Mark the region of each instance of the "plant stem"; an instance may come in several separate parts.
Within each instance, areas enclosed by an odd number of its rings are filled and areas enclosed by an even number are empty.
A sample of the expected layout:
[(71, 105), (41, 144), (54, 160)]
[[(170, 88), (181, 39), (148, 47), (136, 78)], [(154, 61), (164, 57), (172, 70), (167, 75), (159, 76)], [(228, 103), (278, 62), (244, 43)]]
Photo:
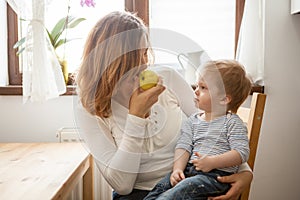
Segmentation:
[(69, 19), (70, 7), (70, 0), (68, 0), (67, 11), (67, 15), (65, 25), (65, 36), (64, 41), (65, 39), (64, 43), (64, 47), (63, 60), (65, 60), (66, 48), (66, 42), (67, 34), (68, 26), (67, 28)]

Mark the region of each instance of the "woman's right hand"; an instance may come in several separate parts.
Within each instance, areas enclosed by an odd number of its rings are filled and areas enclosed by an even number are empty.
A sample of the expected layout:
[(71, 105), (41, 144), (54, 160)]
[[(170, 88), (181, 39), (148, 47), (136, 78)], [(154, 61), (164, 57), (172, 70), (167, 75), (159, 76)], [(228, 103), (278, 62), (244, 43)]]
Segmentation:
[(157, 102), (158, 100), (158, 96), (165, 90), (165, 86), (162, 85), (162, 84), (161, 77), (159, 83), (155, 86), (149, 89), (144, 91), (139, 87), (134, 87), (137, 88), (133, 93), (130, 99), (129, 106), (129, 113), (138, 117), (145, 118), (147, 117), (153, 104)]
[(231, 184), (231, 188), (229, 190), (226, 194), (220, 196), (208, 198), (211, 200), (237, 200), (243, 191), (250, 185), (253, 178), (253, 176), (252, 172), (248, 171), (244, 171), (234, 174), (228, 176), (218, 177), (218, 181), (222, 182), (223, 183), (229, 183)]

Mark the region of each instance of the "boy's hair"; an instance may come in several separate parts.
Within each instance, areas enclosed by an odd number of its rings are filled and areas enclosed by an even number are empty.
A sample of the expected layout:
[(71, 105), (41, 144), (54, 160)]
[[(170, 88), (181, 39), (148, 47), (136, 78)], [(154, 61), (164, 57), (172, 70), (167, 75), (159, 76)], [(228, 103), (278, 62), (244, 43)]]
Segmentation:
[(205, 64), (204, 69), (204, 71), (215, 71), (219, 72), (221, 79), (222, 77), (222, 81), (223, 86), (218, 86), (220, 87), (224, 87), (226, 95), (230, 96), (231, 100), (227, 106), (227, 111), (231, 111), (232, 113), (236, 113), (238, 109), (241, 105), (246, 99), (250, 93), (252, 86), (252, 82), (251, 80), (247, 75), (244, 69), (243, 65), (241, 65), (238, 61), (232, 60), (217, 60), (215, 61), (209, 61)]

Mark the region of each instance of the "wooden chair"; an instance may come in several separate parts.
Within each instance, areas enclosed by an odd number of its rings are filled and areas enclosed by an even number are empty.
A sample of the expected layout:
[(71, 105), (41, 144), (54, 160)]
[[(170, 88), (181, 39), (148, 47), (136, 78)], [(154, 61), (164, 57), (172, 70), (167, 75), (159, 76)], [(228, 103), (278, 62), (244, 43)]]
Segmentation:
[[(264, 110), (266, 98), (266, 95), (261, 93), (253, 93), (250, 108), (240, 107), (237, 112), (237, 113), (241, 118), (247, 125), (248, 130), (248, 134), (250, 149), (250, 155), (248, 161), (249, 165), (253, 172), (253, 170), (256, 156), (257, 147), (259, 139), (261, 126), (263, 117)], [(250, 185), (242, 194), (240, 198), (242, 200), (248, 200), (248, 198), (250, 190)]]

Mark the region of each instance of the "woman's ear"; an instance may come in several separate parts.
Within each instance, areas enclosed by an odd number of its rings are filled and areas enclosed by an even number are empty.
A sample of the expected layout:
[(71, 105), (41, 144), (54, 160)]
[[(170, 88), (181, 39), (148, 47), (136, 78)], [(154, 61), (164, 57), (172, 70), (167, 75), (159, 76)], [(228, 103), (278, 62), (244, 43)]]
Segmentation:
[(232, 99), (231, 96), (227, 95), (225, 97), (221, 99), (220, 103), (223, 105), (226, 105), (230, 103)]

